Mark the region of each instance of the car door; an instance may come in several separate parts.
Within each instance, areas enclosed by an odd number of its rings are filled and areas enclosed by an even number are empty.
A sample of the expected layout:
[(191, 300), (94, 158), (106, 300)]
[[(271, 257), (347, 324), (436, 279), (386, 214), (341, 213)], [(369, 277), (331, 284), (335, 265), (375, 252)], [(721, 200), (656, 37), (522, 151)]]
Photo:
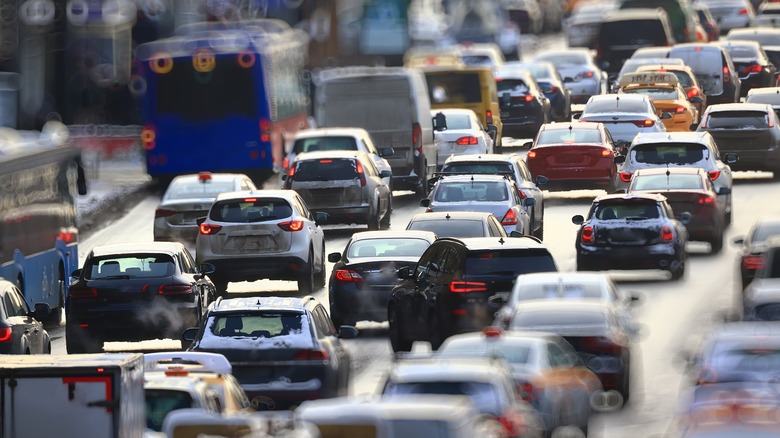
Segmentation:
[(421, 257), (416, 269), (413, 288), (406, 301), (406, 303), (410, 308), (405, 307), (404, 310), (409, 316), (407, 321), (411, 324), (405, 325), (409, 332), (416, 333), (418, 339), (422, 339), (422, 334), (427, 332), (428, 326), (428, 315), (432, 304), (428, 300), (428, 295), (433, 287), (433, 283), (440, 275), (440, 260), (443, 253), (443, 245), (431, 246)]
[(333, 325), (331, 319), (324, 308), (321, 304), (317, 304), (311, 312), (317, 335), (318, 341), (321, 347), (327, 350), (331, 358), (332, 363), (335, 368), (334, 375), (329, 377), (337, 379), (337, 385), (345, 385), (349, 377), (350, 362), (348, 353), (342, 341), (337, 335), (336, 329)]
[(519, 187), (528, 198), (535, 199), (535, 205), (528, 214), (532, 217), (535, 228), (536, 227), (543, 223), (543, 206), (544, 202), (543, 193), (533, 180), (531, 173), (526, 164), (522, 159), (517, 159), (515, 164), (519, 171), (522, 180), (517, 182)]
[[(315, 248), (314, 261), (315, 265), (324, 265), (324, 233), (320, 225), (317, 224), (314, 216), (303, 199), (299, 196), (296, 195), (293, 199), (294, 208), (298, 210), (298, 214), (306, 223), (313, 248)], [(315, 250), (320, 247), (320, 250)]]
[(37, 354), (43, 352), (42, 340), (43, 328), (41, 323), (33, 318), (28, 316), (30, 311), (19, 289), (14, 286), (10, 286), (6, 291), (6, 308), (8, 316), (8, 321), (13, 325), (14, 337), (19, 331), (20, 335), (19, 338), (26, 337), (30, 353)]

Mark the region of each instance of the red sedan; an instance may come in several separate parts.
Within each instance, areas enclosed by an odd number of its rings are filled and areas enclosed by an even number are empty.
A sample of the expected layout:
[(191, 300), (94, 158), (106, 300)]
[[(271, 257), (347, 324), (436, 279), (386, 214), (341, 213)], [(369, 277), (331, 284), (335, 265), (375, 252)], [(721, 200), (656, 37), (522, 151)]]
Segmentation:
[(546, 124), (542, 126), (527, 156), (527, 164), (534, 178), (542, 174), (548, 178), (548, 187), (560, 189), (574, 189), (603, 188), (609, 193), (614, 192), (616, 183), (617, 169), (614, 160), (619, 154), (610, 135), (602, 123), (577, 122), (575, 123), (564, 123)]

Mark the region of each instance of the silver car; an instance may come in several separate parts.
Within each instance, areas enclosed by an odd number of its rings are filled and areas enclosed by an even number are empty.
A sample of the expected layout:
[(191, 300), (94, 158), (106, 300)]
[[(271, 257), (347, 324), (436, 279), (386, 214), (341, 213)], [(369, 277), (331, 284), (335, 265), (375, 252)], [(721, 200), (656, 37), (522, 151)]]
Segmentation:
[(256, 190), (255, 185), (249, 177), (243, 174), (201, 172), (197, 174), (182, 175), (173, 179), (163, 196), (161, 202), (155, 211), (153, 234), (155, 241), (179, 241), (183, 243), (194, 243), (198, 234), (198, 227), (196, 220), (207, 215), (208, 211), (218, 194), (225, 192), (229, 192), (245, 190)]
[(437, 151), (437, 170), (441, 168), (445, 161), (452, 156), (459, 155), (488, 154), (493, 152), (493, 141), (474, 111), (469, 109), (454, 109), (431, 110), (434, 128), (434, 141)]
[(317, 223), (326, 220), (326, 214), (313, 214), (299, 194), (290, 190), (255, 190), (219, 194), (206, 217), (199, 220), (199, 232), (196, 242), (196, 258), (198, 265), (211, 262), (217, 269), (210, 276), (220, 296), (226, 293), (228, 282), (251, 281), (266, 279), (297, 281), (299, 290), (303, 293), (310, 293), (325, 282), (325, 244), (323, 231)]
[(607, 74), (598, 67), (590, 50), (583, 48), (572, 48), (572, 49), (548, 51), (537, 55), (533, 61), (548, 61), (553, 63), (564, 80), (565, 85), (571, 92), (571, 98), (572, 104), (584, 103), (592, 96), (607, 93)]
[(285, 188), (294, 190), (299, 193), (313, 211), (328, 213), (327, 224), (367, 224), (370, 230), (389, 228), (392, 208), (392, 193), (384, 179), (391, 176), (388, 171), (379, 171), (368, 154), (358, 151), (327, 151), (301, 154), (291, 167), (285, 182)]
[(665, 133), (666, 129), (661, 119), (667, 119), (673, 116), (668, 113), (662, 113), (661, 118), (657, 114), (657, 109), (647, 96), (643, 95), (619, 94), (608, 94), (599, 96), (593, 96), (586, 105), (582, 113), (577, 120), (581, 122), (598, 122), (604, 124), (618, 147), (622, 149), (622, 144), (630, 143), (637, 134), (644, 133), (660, 132)]
[(417, 230), (434, 232), (439, 238), (450, 237), (509, 237), (497, 218), (492, 213), (471, 211), (454, 212), (422, 213), (414, 215), (407, 225), (406, 230)]
[[(724, 187), (731, 189), (733, 180), (732, 171), (729, 165), (737, 162), (738, 156), (733, 153), (728, 153), (722, 158), (717, 145), (711, 134), (707, 132), (670, 132), (668, 133), (650, 133), (637, 135), (624, 156), (616, 157), (619, 175), (617, 186), (618, 191), (623, 191), (627, 189), (633, 173), (640, 169), (671, 166), (684, 167), (696, 167), (705, 169), (717, 192)], [(719, 200), (725, 205), (725, 225), (731, 224), (732, 206), (731, 194), (718, 195)]]
[(536, 202), (531, 198), (521, 199), (518, 195), (518, 190), (511, 178), (507, 176), (489, 175), (457, 175), (455, 176), (444, 176), (438, 181), (429, 198), (421, 200), (421, 206), (426, 207), (428, 212), (461, 211), (477, 211), (490, 213), (500, 220), (502, 226), (508, 235), (513, 232), (531, 235), (530, 216), (523, 207), (533, 206)]

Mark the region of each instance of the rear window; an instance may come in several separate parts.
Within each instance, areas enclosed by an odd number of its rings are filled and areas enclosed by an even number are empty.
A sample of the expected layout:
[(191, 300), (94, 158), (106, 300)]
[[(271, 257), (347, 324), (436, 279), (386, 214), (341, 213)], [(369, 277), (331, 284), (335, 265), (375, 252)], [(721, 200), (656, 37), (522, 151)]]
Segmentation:
[(215, 198), (221, 193), (235, 190), (235, 185), (233, 181), (215, 181), (211, 179), (205, 182), (197, 181), (175, 181), (170, 185), (164, 199), (180, 199), (203, 198)]
[(522, 80), (516, 79), (501, 79), (497, 81), (497, 88), (499, 93), (503, 92), (518, 93), (528, 93), (528, 87)]
[(575, 143), (600, 143), (602, 142), (600, 130), (595, 129), (557, 129), (553, 130), (543, 130), (536, 141), (536, 145), (562, 144), (565, 145)]
[(512, 318), (511, 324), (512, 328), (521, 328), (525, 327), (532, 328), (536, 328), (548, 326), (573, 325), (581, 326), (607, 326), (606, 314), (598, 312), (587, 312), (563, 311), (555, 310), (521, 311), (516, 313)]
[(468, 201), (483, 202), (498, 202), (507, 201), (509, 198), (508, 188), (505, 182), (472, 182), (440, 183), (437, 187), (434, 196), (434, 201), (439, 202), (464, 202)]
[(296, 162), (294, 172), (293, 181), (302, 182), (344, 180), (350, 180), (359, 178), (355, 159), (321, 159), (319, 160), (308, 160)]
[(269, 221), (286, 218), (292, 216), (292, 209), (290, 205), (287, 201), (282, 199), (254, 198), (246, 198), (241, 200), (227, 200), (216, 203), (212, 208), (210, 214), (210, 218), (215, 221), (224, 222), (245, 223)]
[(646, 144), (638, 145), (631, 149), (630, 154), (632, 159), (637, 163), (654, 164), (671, 164), (682, 165), (695, 163), (708, 158), (708, 152), (705, 146), (693, 143), (661, 143), (659, 144)]
[(485, 237), (486, 233), (484, 223), (480, 220), (461, 220), (452, 219), (439, 221), (429, 220), (420, 220), (411, 222), (407, 228), (411, 230), (433, 231), (438, 237)]
[(695, 190), (704, 190), (701, 177), (695, 174), (670, 174), (669, 176), (662, 174), (660, 175), (637, 175), (632, 182), (632, 190), (684, 190), (688, 189)]
[(195, 407), (193, 399), (189, 393), (184, 391), (153, 389), (145, 389), (145, 397), (147, 428), (156, 431), (162, 431), (163, 422), (166, 416), (171, 412), (175, 410), (186, 409)]
[[(723, 65), (722, 55), (720, 50), (705, 49), (696, 50), (696, 48), (686, 48), (677, 50), (673, 49), (669, 52), (669, 57), (680, 58), (693, 70), (702, 87), (707, 91), (710, 89), (720, 89), (714, 85), (721, 80), (721, 76)], [(717, 79), (712, 76), (717, 75)]]
[(356, 142), (354, 137), (346, 136), (324, 136), (322, 137), (308, 138), (296, 140), (293, 147), (293, 153), (298, 154), (306, 152), (321, 151), (348, 150), (358, 150)]
[(476, 66), (493, 66), (494, 64), (493, 60), (490, 56), (486, 55), (466, 55), (461, 57), (462, 62), (467, 65)]
[(617, 46), (625, 44), (625, 36), (630, 34), (634, 46), (642, 45), (649, 46), (655, 46), (664, 45), (668, 42), (666, 32), (662, 22), (656, 19), (642, 20), (625, 20), (603, 23), (599, 35), (602, 46), (602, 48), (607, 49), (611, 46)]
[(587, 64), (589, 60), (588, 56), (584, 53), (559, 53), (551, 52), (536, 57), (536, 61), (548, 61), (553, 63), (558, 69), (562, 68)]
[(426, 78), (431, 102), (435, 104), (460, 103), (482, 103), (482, 98), (480, 77), (478, 73), (455, 73), (437, 74), (427, 73)]
[(757, 94), (749, 95), (746, 99), (746, 103), (755, 103), (775, 105), (780, 105), (780, 93), (767, 93), (765, 94)]
[(609, 99), (600, 99), (589, 102), (586, 106), (583, 116), (593, 114), (614, 112), (627, 113), (648, 114), (650, 111), (647, 104), (643, 101), (624, 99), (611, 98)]
[(723, 111), (721, 112), (714, 112), (709, 115), (706, 126), (709, 129), (763, 129), (768, 128), (768, 113), (760, 111)]
[(772, 237), (780, 234), (780, 225), (773, 226), (767, 225), (762, 225), (756, 228), (755, 228), (751, 235), (751, 243), (758, 243), (763, 242)]
[(676, 100), (680, 97), (676, 89), (670, 88), (635, 88), (623, 90), (622, 93), (626, 94), (639, 95), (644, 95), (648, 96), (652, 100)]
[(609, 220), (621, 219), (637, 220), (659, 218), (659, 207), (655, 201), (637, 200), (628, 201), (622, 200), (618, 200), (618, 202), (601, 202), (597, 204), (593, 212), (593, 217), (602, 220)]
[(348, 250), (347, 257), (351, 259), (365, 257), (415, 257), (419, 258), (430, 245), (428, 241), (423, 239), (409, 238), (389, 238), (387, 239), (364, 239), (352, 242)]
[(452, 395), (462, 395), (469, 396), (475, 406), (482, 413), (487, 413), (495, 415), (500, 415), (504, 409), (498, 387), (489, 383), (481, 382), (459, 381), (425, 381), (421, 382), (389, 382), (384, 391), (384, 395), (425, 394)]
[(523, 250), (503, 250), (473, 251), (468, 254), (465, 266), (465, 274), (473, 276), (489, 276), (493, 275), (506, 276), (515, 276), (529, 273), (542, 272), (556, 272), (557, 268), (552, 257), (547, 250), (540, 249), (527, 249)]
[(727, 40), (736, 41), (745, 40), (750, 41), (754, 41), (758, 42), (762, 46), (776, 46), (780, 45), (780, 33), (771, 33), (752, 32), (742, 35), (729, 35)]
[(566, 284), (558, 282), (554, 283), (526, 283), (525, 281), (519, 289), (516, 297), (518, 301), (542, 299), (560, 299), (583, 298), (593, 298), (600, 299), (605, 295), (601, 284), (591, 283)]
[(478, 163), (460, 162), (452, 162), (454, 163), (445, 164), (441, 172), (461, 173), (466, 174), (510, 174), (514, 179), (514, 174), (512, 166), (510, 163), (502, 162), (482, 162)]
[(451, 340), (437, 351), (439, 356), (446, 357), (486, 357), (490, 358), (495, 357), (502, 357), (508, 361), (511, 365), (520, 365), (528, 363), (531, 349), (527, 342), (515, 342), (509, 338), (502, 341), (486, 341), (481, 338), (477, 340)]
[(176, 267), (172, 256), (165, 254), (122, 254), (91, 259), (84, 270), (85, 274), (85, 279), (89, 280), (106, 279), (119, 279), (152, 278), (168, 277), (176, 274)]
[(733, 59), (743, 58), (751, 59), (755, 59), (759, 56), (758, 48), (754, 46), (732, 46), (726, 45), (725, 47), (728, 52)]
[(225, 314), (214, 316), (209, 327), (212, 334), (221, 337), (257, 337), (268, 338), (302, 333), (302, 314), (298, 312), (275, 312), (269, 313)]
[(472, 129), (471, 120), (471, 116), (464, 114), (446, 114), (447, 130), (465, 130)]

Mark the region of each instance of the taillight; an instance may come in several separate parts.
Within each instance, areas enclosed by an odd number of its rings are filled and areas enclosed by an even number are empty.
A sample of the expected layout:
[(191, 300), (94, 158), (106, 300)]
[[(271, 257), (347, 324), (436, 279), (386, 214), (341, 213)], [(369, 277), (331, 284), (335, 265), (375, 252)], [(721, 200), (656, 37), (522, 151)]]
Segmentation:
[(667, 226), (663, 226), (661, 232), (661, 237), (662, 241), (667, 242), (672, 242), (674, 239), (674, 235), (672, 230), (671, 227)]
[(476, 137), (472, 136), (463, 136), (465, 137), (461, 137), (456, 140), (456, 144), (461, 145), (474, 145), (478, 144), (478, 140)]
[(270, 123), (268, 119), (262, 118), (259, 120), (260, 138), (260, 142), (269, 142), (271, 138), (270, 127)]
[(525, 420), (519, 413), (511, 410), (507, 410), (501, 415), (496, 418), (504, 428), (509, 436), (522, 436), (525, 432), (526, 427)]
[(158, 295), (179, 295), (190, 294), (193, 292), (191, 284), (166, 284), (162, 285), (158, 288)]
[(598, 352), (615, 355), (619, 355), (621, 352), (621, 347), (613, 343), (610, 339), (603, 337), (584, 337), (580, 343), (581, 349), (587, 352)]
[(360, 181), (361, 187), (364, 187), (366, 184), (366, 178), (362, 163), (361, 162), (356, 160), (356, 170), (358, 174)]
[(519, 197), (521, 200), (524, 199), (528, 198), (528, 197), (521, 189), (517, 189), (517, 193)]
[(177, 212), (176, 210), (164, 209), (156, 209), (155, 212), (155, 218), (158, 218), (171, 216), (176, 214)]
[(694, 87), (688, 91), (687, 96), (690, 99), (696, 96), (698, 96), (700, 95), (700, 91), (698, 88)]
[(493, 124), (493, 119), (492, 112), (491, 110), (487, 110), (486, 113), (486, 124), (491, 125), (489, 124)]
[(483, 292), (487, 291), (487, 284), (483, 282), (474, 282), (458, 281), (454, 281), (450, 283), (450, 292), (455, 293)]
[(715, 181), (720, 176), (721, 172), (720, 170), (715, 170), (711, 171), (708, 171), (707, 173), (710, 180)]
[(419, 123), (412, 123), (412, 134), (413, 148), (417, 156), (422, 156), (423, 152), (422, 147), (422, 131), (421, 127)]
[(581, 243), (584, 244), (591, 244), (595, 243), (595, 235), (594, 230), (592, 226), (586, 226), (582, 228), (581, 237)]
[(759, 256), (748, 256), (742, 260), (742, 266), (746, 269), (752, 270), (756, 270), (761, 269), (765, 267), (765, 261), (763, 257)]
[(768, 113), (767, 116), (767, 124), (769, 128), (773, 128), (774, 126), (774, 119), (772, 115)]
[(287, 157), (286, 156), (283, 160), (282, 166), (285, 170), (289, 168), (289, 158)]
[(715, 199), (713, 197), (706, 195), (702, 195), (697, 199), (698, 204), (706, 205), (715, 203)]
[(530, 95), (525, 95), (523, 98), (524, 101), (528, 103), (534, 100), (534, 96)]
[(142, 144), (145, 150), (149, 151), (154, 149), (156, 145), (156, 131), (155, 126), (147, 123), (142, 130), (140, 135)]
[(205, 235), (212, 235), (216, 234), (221, 230), (222, 226), (213, 224), (206, 223), (202, 223), (199, 227), (200, 234)]
[(729, 82), (731, 81), (730, 74), (729, 70), (727, 66), (724, 66), (723, 69), (723, 81), (725, 82)]
[(611, 150), (607, 149), (602, 149), (601, 152), (601, 156), (605, 157), (609, 157), (613, 156), (613, 152)]
[(336, 271), (335, 275), (336, 281), (349, 282), (362, 282), (363, 278), (360, 274), (353, 270), (340, 269)]
[(740, 8), (739, 15), (747, 15), (748, 13), (748, 9), (746, 8), (742, 8), (741, 10)]
[(295, 165), (291, 165), (293, 166), (289, 167), (288, 175), (288, 179), (292, 178), (294, 175), (296, 170), (296, 166)]
[(96, 288), (83, 286), (84, 285), (75, 285), (70, 287), (68, 292), (69, 298), (95, 298), (98, 294)]
[(628, 172), (624, 172), (620, 171), (619, 174), (620, 180), (623, 182), (630, 182), (632, 175), (633, 174)]
[(655, 121), (651, 119), (647, 119), (643, 120), (633, 121), (633, 122), (636, 126), (643, 127), (652, 127), (655, 123)]
[(70, 227), (68, 228), (64, 228), (60, 229), (59, 234), (58, 232), (57, 238), (66, 244), (74, 243), (78, 241), (78, 230), (74, 227)]
[(577, 73), (576, 79), (581, 80), (581, 79), (592, 78), (594, 75), (595, 74), (591, 71), (586, 71), (578, 74)]
[(0, 342), (7, 342), (11, 340), (12, 340), (12, 328), (10, 327), (4, 327), (0, 328)]
[(550, 89), (550, 94), (556, 93), (560, 90), (559, 89), (558, 87), (553, 85)]
[(535, 158), (537, 156), (537, 152), (533, 151), (529, 151), (527, 154), (527, 158)]
[(516, 214), (513, 209), (509, 209), (503, 218), (502, 217), (501, 223), (503, 226), (510, 225), (517, 225), (518, 221), (518, 218)]
[(752, 65), (748, 67), (747, 66), (744, 70), (745, 73), (760, 73), (762, 70), (763, 69), (761, 65), (755, 64), (757, 65)]
[(296, 220), (286, 221), (277, 224), (279, 228), (285, 231), (300, 231), (303, 227), (304, 223), (303, 220), (300, 220)]
[(329, 354), (327, 350), (321, 349), (315, 350), (298, 350), (293, 358), (296, 360), (306, 360), (329, 361)]
[(529, 382), (523, 382), (517, 385), (517, 389), (522, 399), (530, 403), (533, 403), (537, 397), (535, 393), (534, 386)]
[(675, 110), (675, 113), (678, 114), (685, 113), (687, 110), (688, 109), (682, 106), (678, 106)]
[(708, 114), (704, 114), (706, 115), (702, 116), (701, 121), (699, 127), (701, 128), (705, 128), (707, 127), (707, 123), (709, 116)]

